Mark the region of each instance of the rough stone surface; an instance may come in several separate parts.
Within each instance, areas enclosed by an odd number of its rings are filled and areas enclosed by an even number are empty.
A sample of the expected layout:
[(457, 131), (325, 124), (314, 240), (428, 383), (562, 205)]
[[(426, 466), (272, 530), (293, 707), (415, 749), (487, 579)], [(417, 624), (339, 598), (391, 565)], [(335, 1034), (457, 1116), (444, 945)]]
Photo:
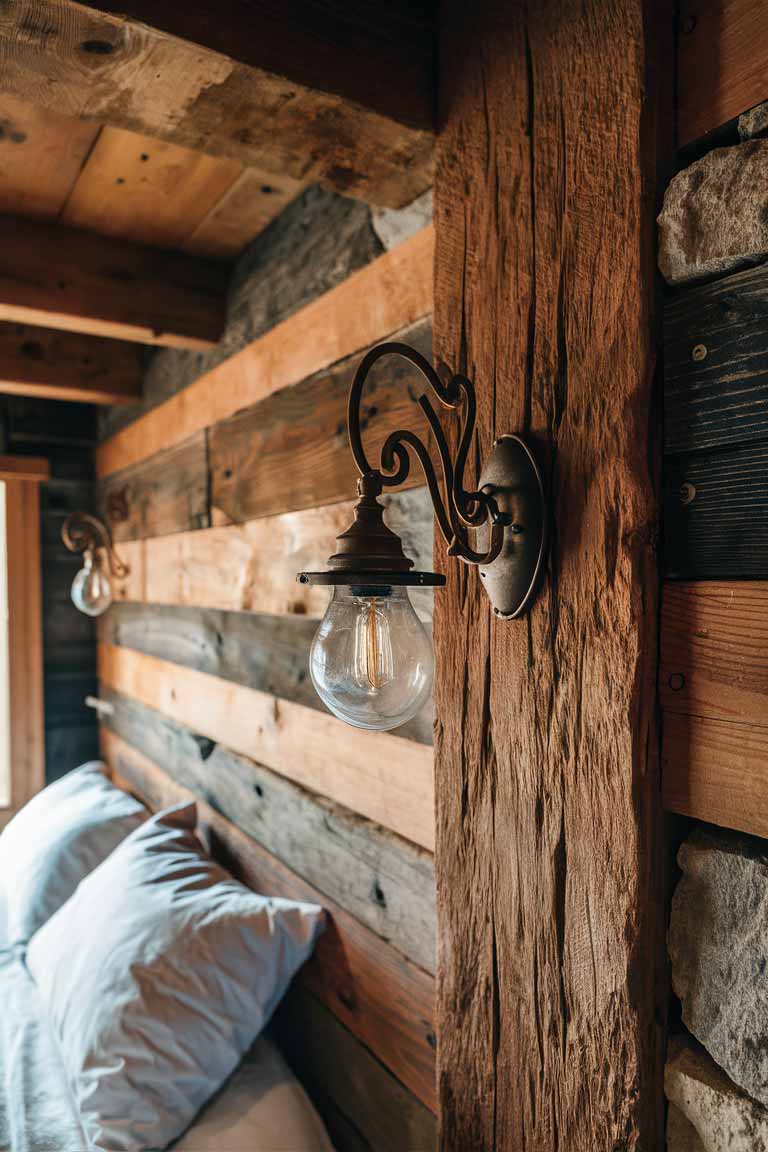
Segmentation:
[(768, 1108), (768, 846), (764, 842), (727, 833), (712, 833), (697, 828), (679, 850), (678, 859), (683, 875), (673, 896), (669, 938), (673, 988), (682, 1003), (684, 1023), (737, 1085)]
[(388, 250), (403, 242), (416, 232), (431, 223), (433, 215), (433, 189), (429, 189), (404, 209), (372, 208), (372, 225), (383, 246)]
[(768, 137), (768, 101), (758, 105), (738, 117), (738, 133), (741, 140)]
[(735, 1086), (699, 1045), (687, 1038), (677, 1038), (671, 1042), (665, 1074), (665, 1091), (670, 1104), (668, 1123), (668, 1152), (764, 1152), (768, 1147), (768, 1112)]
[(674, 177), (666, 191), (662, 211), (659, 217), (659, 268), (669, 284), (678, 284), (734, 270), (768, 258), (768, 140), (751, 140), (733, 147), (715, 149)]

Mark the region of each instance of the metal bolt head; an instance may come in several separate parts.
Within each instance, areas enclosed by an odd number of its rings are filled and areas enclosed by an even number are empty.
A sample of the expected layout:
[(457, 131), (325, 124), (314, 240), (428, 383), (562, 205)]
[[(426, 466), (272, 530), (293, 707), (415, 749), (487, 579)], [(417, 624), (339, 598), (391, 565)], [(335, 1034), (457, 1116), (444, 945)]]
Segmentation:
[(703, 344), (699, 343), (694, 346), (691, 353), (692, 358), (696, 363), (704, 360), (708, 353), (707, 347)]
[(668, 679), (668, 687), (673, 691), (681, 691), (685, 685), (685, 676), (681, 673), (672, 673)]
[(696, 489), (694, 485), (688, 482), (684, 482), (680, 485), (679, 494), (680, 501), (683, 506), (689, 505), (694, 501), (696, 494)]

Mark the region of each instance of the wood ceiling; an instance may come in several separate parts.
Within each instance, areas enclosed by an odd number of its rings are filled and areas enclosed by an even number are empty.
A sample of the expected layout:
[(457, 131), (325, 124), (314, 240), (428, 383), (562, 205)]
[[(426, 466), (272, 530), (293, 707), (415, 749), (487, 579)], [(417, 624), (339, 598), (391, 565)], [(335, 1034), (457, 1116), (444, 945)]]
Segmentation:
[(140, 393), (138, 346), (145, 343), (205, 349), (222, 334), (228, 267), (247, 244), (311, 182), (372, 202), (399, 208), (431, 185), (434, 117), (434, 14), (432, 0), (396, 0), (374, 13), (366, 0), (231, 0), (224, 15), (215, 0), (82, 4), (67, 0), (6, 0), (0, 7), (0, 322), (0, 390), (106, 403), (132, 402)]

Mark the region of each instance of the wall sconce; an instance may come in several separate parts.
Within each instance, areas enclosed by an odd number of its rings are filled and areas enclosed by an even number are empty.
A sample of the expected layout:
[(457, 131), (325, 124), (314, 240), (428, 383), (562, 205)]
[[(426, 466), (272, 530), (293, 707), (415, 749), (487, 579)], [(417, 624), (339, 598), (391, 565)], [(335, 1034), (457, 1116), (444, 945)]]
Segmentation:
[[(445, 585), (444, 575), (412, 571), (413, 561), (405, 556), (400, 538), (383, 523), (383, 506), (377, 501), (384, 488), (402, 485), (410, 474), (409, 448), (422, 465), (439, 527), (450, 555), (477, 567), (496, 616), (507, 621), (519, 617), (530, 607), (544, 568), (547, 545), (547, 507), (541, 474), (529, 448), (518, 435), (499, 436), (482, 469), (478, 491), (465, 491), (463, 477), (475, 429), (476, 397), (473, 382), (457, 374), (445, 386), (427, 359), (407, 345), (390, 341), (371, 350), (359, 364), (348, 400), (348, 430), (352, 453), (360, 476), (353, 524), (337, 539), (337, 551), (329, 558), (327, 571), (299, 573), (300, 583), (332, 586), (333, 595), (310, 649), (310, 672), (317, 694), (334, 714), (353, 726), (384, 731), (405, 723), (424, 705), (432, 687), (434, 660), (431, 640), (412, 607), (406, 588)], [(442, 467), (442, 490), (426, 446), (411, 430), (391, 432), (382, 448), (379, 469), (371, 468), (361, 443), (360, 402), (367, 375), (378, 360), (390, 353), (403, 357), (420, 371), (443, 408), (462, 411), (462, 431), (455, 460), (451, 456), (442, 427), (427, 395), (418, 400), (433, 435)], [(476, 532), (473, 548), (468, 532)]]
[(62, 541), (70, 551), (82, 553), (84, 564), (72, 582), (71, 597), (75, 607), (87, 615), (94, 617), (103, 614), (112, 603), (111, 575), (121, 580), (129, 574), (129, 568), (117, 557), (108, 525), (96, 517), (84, 512), (76, 511), (69, 515), (62, 526)]

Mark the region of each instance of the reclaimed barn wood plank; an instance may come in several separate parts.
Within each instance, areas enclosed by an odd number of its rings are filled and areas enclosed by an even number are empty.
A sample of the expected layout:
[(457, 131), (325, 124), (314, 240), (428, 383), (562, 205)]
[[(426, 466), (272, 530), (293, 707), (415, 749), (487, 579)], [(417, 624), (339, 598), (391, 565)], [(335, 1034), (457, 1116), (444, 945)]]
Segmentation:
[[(102, 642), (126, 647), (251, 687), (320, 711), (326, 711), (311, 682), (308, 666), (310, 645), (317, 629), (317, 620), (294, 616), (280, 616), (151, 604), (116, 603), (99, 621), (99, 635)], [(431, 701), (418, 715), (395, 731), (397, 735), (426, 744), (432, 744), (434, 712)]]
[[(148, 461), (144, 461), (130, 469), (112, 474), (99, 484), (98, 490), (101, 515), (107, 516), (111, 499), (118, 497), (127, 509), (127, 519), (112, 522), (113, 535), (127, 561), (135, 564), (122, 545), (126, 541), (207, 528), (211, 524), (208, 450), (205, 432), (199, 432)], [(137, 559), (132, 577), (134, 587), (138, 587), (142, 569)]]
[(282, 388), (290, 386), (416, 322), (431, 313), (434, 233), (427, 227), (396, 248), (387, 252), (270, 330), (193, 383), (104, 442), (97, 451), (97, 471), (101, 478), (115, 471), (129, 467), (254, 404)]
[(334, 717), (243, 686), (128, 649), (104, 644), (99, 646), (99, 677), (106, 685), (263, 764), (305, 788), (314, 791), (430, 850), (434, 848), (434, 798), (431, 748), (387, 733), (372, 733), (354, 729)]
[[(325, 46), (312, 51), (291, 51), (289, 71), (252, 66), (151, 26), (159, 15), (157, 5), (147, 5), (148, 23), (128, 17), (123, 11), (113, 14), (69, 0), (7, 0), (0, 15), (0, 64), (5, 92), (65, 114), (137, 132), (188, 148), (259, 166), (302, 180), (318, 180), (341, 192), (395, 208), (408, 203), (431, 185), (434, 135), (429, 128), (406, 125), (345, 97), (297, 81), (290, 72), (319, 66), (335, 88), (333, 77), (341, 74), (332, 62), (340, 53), (327, 50), (334, 45), (328, 4), (316, 5), (316, 19), (329, 35)], [(228, 45), (238, 45), (237, 55), (258, 53), (272, 41), (262, 27), (263, 12), (244, 2), (223, 21), (213, 4), (210, 19), (191, 19), (188, 6), (166, 5), (175, 26), (205, 25), (205, 38), (228, 31)], [(374, 34), (380, 19), (369, 23), (369, 48), (352, 60), (353, 45), (346, 43), (343, 71), (368, 76), (368, 86), (386, 94), (400, 88), (400, 59), (413, 57), (410, 44)], [(302, 37), (301, 28), (281, 6), (272, 5), (272, 16), (291, 41)], [(377, 45), (396, 57), (394, 69), (387, 68), (375, 82), (370, 53)], [(348, 19), (340, 20), (342, 29), (354, 26)], [(286, 60), (282, 47), (276, 57)]]
[(509, 1152), (662, 1147), (665, 973), (662, 822), (655, 723), (657, 599), (655, 470), (652, 450), (655, 292), (654, 197), (658, 86), (671, 72), (655, 37), (671, 39), (671, 16), (637, 0), (511, 5), (458, 2), (446, 6), (439, 55), (442, 120), (435, 187), (436, 271), (434, 334), (436, 362), (467, 373), (478, 387), (477, 457), (481, 459), (503, 431), (530, 434), (542, 456), (555, 525), (547, 580), (527, 621), (494, 621), (475, 572), (450, 564), (448, 588), (435, 600), (438, 943), (438, 1069), (442, 1152)]
[(708, 582), (690, 583), (666, 583), (663, 588), (661, 650), (659, 681), (660, 698), (665, 715), (672, 712), (733, 722), (768, 726), (768, 582)]
[(688, 453), (768, 437), (768, 266), (763, 265), (682, 292), (666, 303), (664, 329), (665, 394), (664, 399), (665, 449), (666, 453)]
[(761, 0), (685, 0), (678, 14), (680, 32), (677, 41), (677, 101), (678, 143), (684, 145), (713, 130), (768, 98), (768, 81), (766, 75), (765, 9)]
[(194, 230), (181, 245), (184, 251), (203, 257), (234, 260), (251, 240), (260, 234), (288, 205), (303, 190), (304, 182), (268, 171), (263, 168), (248, 167), (244, 169), (226, 193), (200, 221)]
[[(215, 855), (233, 874), (258, 891), (321, 904), (328, 912), (328, 924), (311, 959), (296, 979), (331, 1009), (341, 1022), (379, 1058), (427, 1107), (435, 1109), (433, 1006), (434, 982), (431, 976), (412, 964), (353, 917), (281, 863), (233, 823), (198, 798), (198, 819)], [(106, 729), (102, 730), (103, 755), (118, 782), (124, 782), (154, 809), (194, 796), (145, 756)]]
[(663, 800), (666, 808), (679, 814), (764, 837), (768, 837), (768, 725), (719, 720), (708, 716), (684, 715), (667, 711), (664, 717), (662, 759)]
[(0, 320), (41, 326), (150, 344), (206, 349), (220, 337), (224, 322), (225, 271), (220, 265), (184, 254), (160, 251), (46, 223), (0, 215)]
[(366, 1051), (323, 1004), (302, 987), (294, 985), (278, 1010), (272, 1028), (273, 1034), (293, 1069), (309, 1093), (325, 1122), (337, 1152), (434, 1152), (436, 1133), (435, 1117)]
[(301, 788), (268, 769), (121, 694), (108, 690), (103, 697), (114, 706), (114, 713), (104, 721), (111, 730), (162, 768), (178, 783), (194, 792), (284, 863), (426, 971), (435, 972), (435, 887), (432, 855), (371, 822)]
[(670, 456), (665, 459), (665, 570), (667, 577), (709, 579), (768, 578), (768, 440), (731, 446), (725, 449)]
[(0, 394), (5, 394), (93, 403), (122, 405), (135, 403), (142, 394), (138, 346), (127, 342), (97, 338), (21, 324), (0, 323)]

